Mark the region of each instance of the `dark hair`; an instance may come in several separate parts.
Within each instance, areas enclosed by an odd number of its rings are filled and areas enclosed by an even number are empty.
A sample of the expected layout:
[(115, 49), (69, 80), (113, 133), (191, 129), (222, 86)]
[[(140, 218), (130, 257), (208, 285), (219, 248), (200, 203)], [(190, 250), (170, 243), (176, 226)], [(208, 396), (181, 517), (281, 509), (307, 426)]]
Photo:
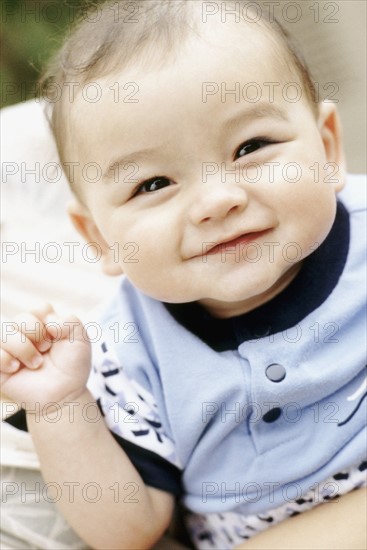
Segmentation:
[[(86, 3), (88, 11), (84, 9), (60, 50), (50, 63), (40, 81), (40, 89), (43, 96), (49, 100), (50, 111), (48, 116), (58, 149), (60, 160), (64, 161), (65, 142), (67, 138), (63, 129), (66, 118), (64, 94), (58, 99), (58, 94), (66, 83), (75, 81), (76, 77), (82, 85), (126, 67), (132, 63), (143, 65), (146, 60), (154, 60), (155, 65), (163, 64), (178, 51), (179, 47), (189, 35), (198, 32), (196, 25), (199, 7), (206, 3), (198, 0), (109, 0), (101, 3)], [(268, 9), (259, 1), (250, 3), (246, 0), (221, 0), (220, 4), (236, 9), (242, 14), (246, 6), (246, 13), (260, 14), (253, 7), (259, 7), (261, 16), (248, 21), (267, 29), (278, 51), (280, 60), (299, 81), (316, 117), (319, 109), (315, 100), (315, 90), (308, 67), (285, 29), (270, 14)]]

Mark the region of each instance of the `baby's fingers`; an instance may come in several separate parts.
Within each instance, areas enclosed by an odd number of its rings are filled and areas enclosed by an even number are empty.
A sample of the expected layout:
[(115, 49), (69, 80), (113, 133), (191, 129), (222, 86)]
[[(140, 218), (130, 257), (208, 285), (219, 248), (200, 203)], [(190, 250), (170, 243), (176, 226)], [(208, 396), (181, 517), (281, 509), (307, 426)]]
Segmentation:
[(51, 346), (51, 339), (46, 327), (43, 322), (39, 317), (32, 313), (21, 313), (15, 317), (15, 322), (18, 326), (18, 330), (25, 335), (40, 352), (44, 352), (49, 350)]
[(84, 328), (82, 323), (79, 318), (73, 315), (63, 316), (58, 316), (54, 313), (50, 313), (45, 319), (47, 331), (55, 341), (64, 340), (71, 342), (80, 341), (84, 340), (89, 341), (86, 330)]
[(1, 372), (8, 374), (12, 374), (18, 371), (21, 365), (18, 359), (15, 358), (4, 350), (0, 348), (0, 368)]
[(34, 369), (38, 368), (42, 364), (43, 360), (42, 355), (28, 337), (21, 331), (17, 330), (18, 326), (17, 323), (11, 323), (12, 329), (10, 331), (8, 326), (6, 331), (3, 325), (1, 349), (4, 352), (23, 363), (26, 367)]

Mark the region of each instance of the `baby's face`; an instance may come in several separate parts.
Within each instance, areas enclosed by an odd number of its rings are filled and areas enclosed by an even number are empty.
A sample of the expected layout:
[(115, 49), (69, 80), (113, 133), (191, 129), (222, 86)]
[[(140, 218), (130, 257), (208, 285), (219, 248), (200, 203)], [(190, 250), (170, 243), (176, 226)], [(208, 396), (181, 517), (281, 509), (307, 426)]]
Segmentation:
[[(249, 310), (265, 302), (287, 285), (297, 273), (303, 260), (326, 238), (334, 220), (336, 204), (335, 191), (342, 187), (340, 172), (331, 176), (332, 165), (324, 169), (326, 162), (339, 160), (333, 119), (322, 110), (321, 119), (317, 122), (306, 99), (295, 101), (296, 87), (287, 85), (293, 79), (280, 72), (271, 44), (263, 33), (249, 27), (247, 41), (229, 24), (205, 29), (205, 37), (192, 39), (184, 44), (175, 61), (161, 68), (129, 69), (97, 81), (104, 93), (98, 103), (88, 103), (80, 99), (74, 108), (75, 146), (81, 166), (91, 162), (100, 164), (105, 179), (94, 183), (83, 181), (81, 186), (89, 211), (112, 253), (131, 282), (143, 292), (156, 299), (175, 303), (199, 301), (215, 315), (227, 317)], [(272, 99), (270, 83), (276, 83)], [(115, 102), (118, 88), (121, 97)], [(230, 93), (237, 88), (240, 94)]]

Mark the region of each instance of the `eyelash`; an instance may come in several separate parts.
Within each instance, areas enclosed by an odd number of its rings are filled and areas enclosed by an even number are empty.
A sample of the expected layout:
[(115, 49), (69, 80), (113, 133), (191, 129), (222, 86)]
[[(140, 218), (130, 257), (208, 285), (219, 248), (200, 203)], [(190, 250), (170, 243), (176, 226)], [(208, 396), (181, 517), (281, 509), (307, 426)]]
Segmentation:
[[(237, 149), (234, 156), (234, 160), (241, 158), (247, 155), (238, 156), (239, 152), (246, 147), (254, 143), (260, 145), (255, 150), (247, 153), (250, 154), (265, 146), (273, 144), (275, 142), (268, 139), (259, 137), (247, 141), (240, 145)], [(158, 191), (167, 186), (165, 185), (164, 187), (150, 191), (142, 191), (144, 187), (159, 181), (164, 181), (168, 183), (168, 184), (172, 182), (169, 178), (162, 176), (157, 176), (144, 181), (140, 184), (134, 192), (133, 197), (142, 194), (152, 193)]]
[(168, 177), (161, 176), (157, 176), (146, 180), (139, 185), (133, 195), (134, 196), (138, 196), (136, 195), (151, 193), (160, 190), (146, 191), (142, 191), (143, 188), (148, 185), (158, 181), (165, 181), (169, 183), (172, 181), (167, 178)]
[(261, 148), (268, 145), (274, 144), (275, 142), (263, 137), (258, 137), (249, 140), (245, 142), (238, 147), (234, 156), (234, 160), (237, 160), (237, 158), (241, 158), (247, 155), (238, 156), (238, 154), (241, 150), (250, 145), (255, 143), (260, 145), (255, 150), (255, 151), (251, 151), (246, 154), (251, 154), (251, 153), (256, 151)]

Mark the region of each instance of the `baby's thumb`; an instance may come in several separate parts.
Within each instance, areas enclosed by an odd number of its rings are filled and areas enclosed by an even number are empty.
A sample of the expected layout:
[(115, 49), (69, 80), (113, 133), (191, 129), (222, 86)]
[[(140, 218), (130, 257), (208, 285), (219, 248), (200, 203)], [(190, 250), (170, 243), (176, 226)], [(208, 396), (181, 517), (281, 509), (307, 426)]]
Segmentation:
[(62, 340), (66, 340), (71, 343), (78, 341), (91, 342), (86, 329), (79, 318), (74, 315), (62, 316), (56, 315), (56, 312), (50, 312), (45, 319), (45, 326), (49, 334), (50, 334), (54, 341)]
[(38, 307), (32, 309), (30, 312), (32, 314), (43, 322), (44, 322), (46, 317), (51, 314), (55, 314), (55, 311), (53, 307), (50, 303), (44, 302), (45, 303), (41, 303)]

